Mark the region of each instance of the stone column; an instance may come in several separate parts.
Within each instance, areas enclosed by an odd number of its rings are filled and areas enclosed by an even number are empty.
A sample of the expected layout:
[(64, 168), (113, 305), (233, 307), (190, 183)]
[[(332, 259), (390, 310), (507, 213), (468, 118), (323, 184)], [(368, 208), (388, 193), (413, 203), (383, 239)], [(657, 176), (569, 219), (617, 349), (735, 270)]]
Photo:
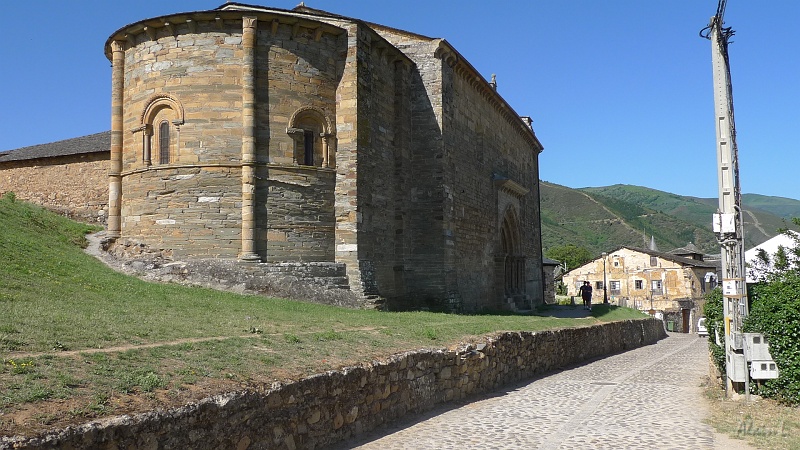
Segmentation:
[(112, 57), (112, 90), (111, 113), (111, 133), (109, 179), (109, 212), (107, 226), (108, 238), (118, 238), (121, 234), (121, 197), (122, 193), (121, 182), (123, 139), (123, 102), (124, 68), (124, 43), (120, 41), (111, 41)]
[(143, 162), (145, 166), (151, 166), (151, 144), (153, 133), (153, 128), (151, 124), (146, 124), (142, 130), (143, 138)]
[(245, 16), (243, 20), (243, 27), (242, 44), (244, 53), (242, 75), (242, 115), (243, 121), (242, 144), (242, 236), (241, 251), (239, 257), (240, 261), (257, 262), (261, 259), (255, 252), (255, 166), (256, 162), (255, 147), (255, 50), (257, 23), (257, 17)]

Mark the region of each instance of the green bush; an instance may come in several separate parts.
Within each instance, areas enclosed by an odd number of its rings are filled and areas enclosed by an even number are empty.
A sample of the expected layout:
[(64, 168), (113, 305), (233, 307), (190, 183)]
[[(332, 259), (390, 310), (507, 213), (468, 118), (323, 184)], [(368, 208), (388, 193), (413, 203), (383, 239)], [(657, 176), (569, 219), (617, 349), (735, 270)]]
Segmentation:
[(724, 336), (724, 317), (722, 295), (720, 288), (716, 288), (705, 295), (704, 315), (706, 318), (706, 326), (709, 333), (708, 339), (709, 341), (709, 348), (713, 361), (717, 368), (724, 377), (726, 373), (725, 360), (725, 351), (724, 347), (716, 344), (715, 330), (721, 338)]
[(790, 404), (800, 404), (800, 274), (796, 271), (790, 271), (772, 279), (767, 283), (754, 284), (750, 290), (751, 307), (749, 315), (744, 323), (744, 331), (762, 332), (769, 341), (770, 353), (777, 364), (779, 371), (779, 378), (758, 384), (755, 388), (757, 394)]

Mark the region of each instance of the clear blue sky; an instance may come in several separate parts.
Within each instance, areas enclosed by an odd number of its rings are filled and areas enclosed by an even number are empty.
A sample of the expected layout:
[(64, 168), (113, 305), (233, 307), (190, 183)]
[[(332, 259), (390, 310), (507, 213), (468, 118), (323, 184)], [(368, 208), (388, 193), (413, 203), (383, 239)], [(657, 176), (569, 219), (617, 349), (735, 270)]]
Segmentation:
[[(697, 36), (715, 12), (718, 0), (529, 0), (492, 2), (472, 0), (307, 0), (307, 6), (448, 40), (486, 77), (497, 74), (498, 90), (519, 114), (533, 117), (535, 131), (546, 149), (540, 157), (541, 179), (571, 187), (635, 184), (684, 195), (717, 197), (710, 42)], [(102, 0), (28, 0), (3, 3), (3, 40), (0, 46), (0, 151), (110, 130), (110, 65), (102, 51), (108, 35), (129, 23), (165, 14), (210, 9), (222, 5), (224, 0), (141, 0), (133, 3)], [(799, 198), (795, 176), (800, 163), (798, 135), (800, 128), (800, 56), (796, 41), (796, 22), (800, 16), (800, 2), (793, 0), (774, 1), (729, 0), (725, 20), (737, 32), (730, 49), (743, 192)], [(300, 0), (251, 0), (242, 2), (291, 9)]]

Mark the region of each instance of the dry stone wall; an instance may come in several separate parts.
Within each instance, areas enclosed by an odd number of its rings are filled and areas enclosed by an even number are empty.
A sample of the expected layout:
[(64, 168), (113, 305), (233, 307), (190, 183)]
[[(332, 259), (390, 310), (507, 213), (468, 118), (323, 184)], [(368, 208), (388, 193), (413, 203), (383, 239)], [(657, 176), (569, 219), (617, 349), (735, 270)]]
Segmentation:
[(34, 438), (2, 438), (0, 448), (52, 449), (114, 448), (273, 449), (321, 448), (354, 437), (408, 415), (424, 412), (439, 404), (495, 390), (501, 387), (595, 358), (653, 343), (666, 336), (662, 323), (655, 318), (552, 331), (504, 333), (487, 338), (480, 343), (466, 345), (453, 349), (420, 350), (397, 355), (385, 360), (316, 375), (293, 383), (277, 383), (263, 390), (250, 390), (221, 395), (176, 409), (114, 418), (54, 432)]

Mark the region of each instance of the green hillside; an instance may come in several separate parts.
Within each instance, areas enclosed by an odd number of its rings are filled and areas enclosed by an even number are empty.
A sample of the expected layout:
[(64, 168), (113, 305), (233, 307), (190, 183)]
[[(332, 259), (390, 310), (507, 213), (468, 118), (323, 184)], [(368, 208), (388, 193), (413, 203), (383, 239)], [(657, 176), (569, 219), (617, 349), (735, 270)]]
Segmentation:
[[(746, 210), (767, 214), (766, 219), (772, 222), (780, 223), (782, 227), (788, 225), (793, 217), (800, 217), (800, 201), (781, 197), (767, 196), (756, 194), (742, 194), (742, 202)], [(718, 198), (707, 198), (685, 197), (711, 206), (715, 211), (718, 205)], [(775, 216), (771, 219), (769, 216)], [(774, 220), (777, 217), (778, 221)]]
[(756, 194), (742, 194), (742, 201), (746, 208), (753, 208), (773, 214), (784, 219), (789, 220), (793, 217), (800, 217), (800, 201), (783, 197), (767, 196)]
[[(570, 243), (585, 247), (598, 254), (623, 245), (646, 247), (653, 236), (660, 251), (667, 251), (684, 246), (691, 242), (707, 253), (718, 253), (716, 237), (711, 230), (711, 218), (717, 207), (717, 200), (682, 196), (639, 186), (619, 185), (578, 189), (542, 182), (541, 194), (543, 249)], [(749, 194), (742, 197), (745, 208), (745, 246), (749, 248), (775, 236), (779, 228), (787, 226), (787, 221), (775, 213), (781, 212), (790, 216), (795, 214), (794, 206), (800, 207), (800, 201)]]

